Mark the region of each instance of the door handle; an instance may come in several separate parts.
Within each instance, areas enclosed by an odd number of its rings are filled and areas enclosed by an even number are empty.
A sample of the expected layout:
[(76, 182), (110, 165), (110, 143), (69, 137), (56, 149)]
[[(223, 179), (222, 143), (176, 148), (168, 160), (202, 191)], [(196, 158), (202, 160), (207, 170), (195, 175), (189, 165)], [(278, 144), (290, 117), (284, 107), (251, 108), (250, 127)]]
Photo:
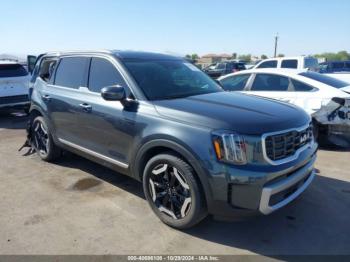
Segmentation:
[(86, 103), (83, 103), (78, 105), (83, 109), (83, 111), (87, 112), (91, 112), (92, 108), (92, 106)]
[(49, 95), (45, 94), (43, 96), (42, 94), (42, 99), (46, 101), (50, 101), (51, 99)]

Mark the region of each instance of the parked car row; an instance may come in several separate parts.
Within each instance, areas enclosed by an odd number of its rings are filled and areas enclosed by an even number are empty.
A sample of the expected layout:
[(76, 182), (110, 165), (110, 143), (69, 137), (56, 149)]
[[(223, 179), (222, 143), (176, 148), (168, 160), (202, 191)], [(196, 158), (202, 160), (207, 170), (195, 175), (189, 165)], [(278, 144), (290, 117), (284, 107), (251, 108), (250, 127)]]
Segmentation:
[[(314, 139), (312, 117), (299, 107), (272, 99), (224, 91), (221, 86), (192, 64), (183, 59), (166, 55), (141, 52), (119, 51), (96, 51), (92, 52), (68, 52), (43, 54), (36, 62), (31, 84), (31, 103), (27, 145), (35, 149), (42, 160), (51, 161), (60, 156), (63, 149), (74, 152), (142, 182), (145, 196), (154, 213), (165, 223), (176, 228), (185, 228), (193, 226), (209, 214), (222, 217), (231, 217), (270, 213), (288, 204), (300, 195), (309, 185), (315, 176), (314, 163), (316, 158), (317, 144)], [(258, 76), (260, 84), (273, 83), (286, 87), (286, 80), (267, 79), (263, 76)], [(250, 76), (240, 74), (241, 80), (235, 80), (245, 87), (256, 81)], [(287, 78), (288, 88), (303, 88), (301, 81), (295, 82)], [(31, 72), (34, 65), (28, 64)]]
[(241, 71), (246, 69), (245, 65), (243, 62), (229, 61), (225, 61), (223, 62), (217, 63), (208, 67), (202, 70), (206, 73), (211, 77), (215, 79), (221, 76), (222, 76), (235, 72)]
[(329, 61), (321, 63), (320, 64), (320, 72), (323, 73), (337, 73), (346, 72), (350, 72), (350, 60), (346, 61)]

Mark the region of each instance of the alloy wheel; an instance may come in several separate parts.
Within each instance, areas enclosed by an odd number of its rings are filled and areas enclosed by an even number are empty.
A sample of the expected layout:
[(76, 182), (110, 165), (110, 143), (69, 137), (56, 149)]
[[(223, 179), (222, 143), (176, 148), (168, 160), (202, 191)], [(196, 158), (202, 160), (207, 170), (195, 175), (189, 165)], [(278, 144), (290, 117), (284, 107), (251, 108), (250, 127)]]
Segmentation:
[(47, 130), (44, 126), (42, 122), (38, 121), (37, 120), (34, 124), (33, 129), (33, 134), (34, 132), (33, 139), (34, 147), (38, 150), (40, 154), (47, 154), (48, 152), (48, 148), (49, 138)]
[(152, 171), (149, 180), (149, 190), (153, 201), (159, 211), (171, 217), (176, 220), (184, 218), (188, 213), (191, 207), (191, 197), (190, 188), (186, 180), (179, 170), (175, 167), (168, 164), (158, 164)]

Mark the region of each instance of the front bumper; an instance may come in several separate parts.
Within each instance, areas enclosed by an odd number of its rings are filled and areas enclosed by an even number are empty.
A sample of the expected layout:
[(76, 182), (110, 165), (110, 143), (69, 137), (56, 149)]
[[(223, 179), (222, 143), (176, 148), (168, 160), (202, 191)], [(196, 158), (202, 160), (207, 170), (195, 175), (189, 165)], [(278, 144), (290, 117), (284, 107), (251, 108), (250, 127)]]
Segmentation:
[(259, 211), (265, 215), (269, 214), (278, 209), (286, 205), (292, 201), (300, 195), (310, 184), (314, 178), (316, 173), (313, 167), (313, 161), (290, 175), (286, 178), (278, 182), (264, 186), (261, 196), (259, 207)]
[(267, 166), (249, 170), (243, 169), (240, 170), (234, 167), (226, 168), (224, 173), (219, 173), (213, 174), (211, 182), (214, 199), (208, 205), (209, 213), (218, 217), (228, 219), (263, 214), (267, 215), (286, 205), (295, 199), (305, 191), (315, 177), (314, 164), (316, 160), (317, 144), (315, 143), (301, 153), (297, 160), (277, 166)]

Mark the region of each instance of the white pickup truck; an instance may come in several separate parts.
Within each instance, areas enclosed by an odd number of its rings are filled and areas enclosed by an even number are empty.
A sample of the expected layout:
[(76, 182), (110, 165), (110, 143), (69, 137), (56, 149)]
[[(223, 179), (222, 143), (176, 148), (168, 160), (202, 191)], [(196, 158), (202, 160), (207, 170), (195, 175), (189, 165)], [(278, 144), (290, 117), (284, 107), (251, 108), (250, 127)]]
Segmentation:
[(27, 109), (29, 106), (28, 86), (29, 86), (30, 75), (25, 67), (21, 64), (15, 61), (7, 60), (0, 60), (0, 109), (9, 108), (18, 108)]
[(302, 70), (307, 69), (313, 71), (318, 71), (319, 69), (319, 64), (317, 59), (313, 57), (309, 56), (297, 56), (295, 57), (286, 57), (272, 58), (263, 60), (257, 64), (253, 67), (254, 69), (271, 68), (293, 69), (297, 69)]

